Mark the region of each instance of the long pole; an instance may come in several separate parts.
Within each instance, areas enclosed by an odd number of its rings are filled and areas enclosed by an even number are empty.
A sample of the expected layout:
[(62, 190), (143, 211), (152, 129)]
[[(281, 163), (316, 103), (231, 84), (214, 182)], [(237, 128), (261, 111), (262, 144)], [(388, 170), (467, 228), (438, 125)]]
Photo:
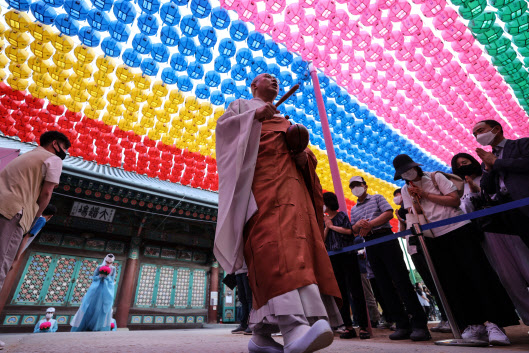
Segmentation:
[(310, 63), (309, 68), (314, 88), (315, 97), (317, 105), (324, 138), (333, 184), (335, 193), (339, 201), (340, 211), (347, 213), (346, 203), (339, 170), (335, 152), (324, 103), (316, 70), (312, 63)]
[(414, 271), (411, 266), (410, 258), (405, 245), (405, 241), (401, 238), (399, 238), (400, 243), (403, 249), (404, 255), (405, 258), (408, 265), (413, 282), (413, 284), (417, 283), (416, 277), (415, 276)]

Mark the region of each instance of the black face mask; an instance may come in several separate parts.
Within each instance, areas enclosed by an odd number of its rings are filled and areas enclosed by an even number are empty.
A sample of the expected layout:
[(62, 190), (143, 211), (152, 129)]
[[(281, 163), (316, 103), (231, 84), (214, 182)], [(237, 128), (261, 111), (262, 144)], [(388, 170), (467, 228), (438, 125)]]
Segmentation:
[(458, 174), (465, 176), (470, 176), (475, 174), (478, 175), (480, 170), (480, 167), (475, 166), (471, 164), (469, 165), (464, 165), (458, 168)]
[(53, 147), (56, 155), (62, 160), (64, 160), (66, 156), (66, 152), (59, 146), (61, 145), (58, 145), (59, 149), (59, 151), (56, 150), (55, 147)]

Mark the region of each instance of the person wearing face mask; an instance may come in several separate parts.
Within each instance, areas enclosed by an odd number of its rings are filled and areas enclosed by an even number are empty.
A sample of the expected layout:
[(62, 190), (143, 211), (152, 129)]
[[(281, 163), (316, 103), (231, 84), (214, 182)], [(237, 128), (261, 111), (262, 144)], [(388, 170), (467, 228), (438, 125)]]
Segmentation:
[[(495, 270), (522, 320), (525, 324), (529, 326), (529, 296), (527, 292), (529, 285), (529, 249), (524, 243), (513, 228), (509, 226), (509, 219), (495, 217), (495, 222), (485, 226), (482, 246), (491, 264)], [(453, 157), (451, 163), (453, 173), (465, 179), (465, 193), (461, 199), (461, 207), (466, 214), (475, 211), (472, 197), (480, 197), (480, 182), (482, 171), (480, 164), (474, 157), (465, 153), (459, 153)]]
[(115, 259), (114, 254), (108, 254), (101, 265), (96, 268), (93, 275), (93, 281), (82, 300), (81, 305), (71, 322), (72, 327), (71, 332), (92, 331), (110, 331), (112, 320), (112, 306), (114, 301), (116, 268), (113, 264)]
[(0, 289), (2, 288), (5, 278), (13, 262), (24, 235), (31, 229), (32, 225), (40, 216), (49, 203), (53, 190), (59, 183), (62, 170), (62, 160), (71, 144), (65, 135), (57, 131), (49, 131), (42, 134), (40, 138), (40, 146), (12, 160), (0, 173)]
[[(58, 329), (58, 325), (57, 321), (53, 318), (55, 312), (55, 308), (51, 307), (46, 310), (46, 314), (44, 318), (37, 322), (34, 329), (33, 333), (41, 333), (56, 332)], [(41, 325), (45, 322), (49, 322), (50, 324), (49, 328), (47, 329), (41, 329)]]
[[(418, 299), (408, 275), (408, 271), (404, 261), (404, 257), (398, 240), (394, 239), (375, 245), (366, 248), (366, 253), (388, 311), (387, 315), (396, 321), (396, 331), (388, 337), (393, 340), (410, 339), (414, 341), (422, 341), (431, 339), (427, 324), (427, 318)], [(367, 241), (387, 235), (392, 234), (391, 226), (389, 222), (393, 217), (393, 209), (383, 196), (378, 194), (370, 195), (366, 192), (368, 188), (364, 179), (360, 176), (355, 176), (350, 179), (349, 184), (351, 191), (358, 199), (356, 205), (352, 206), (350, 218), (353, 225), (352, 229), (355, 236), (363, 236)]]
[[(529, 138), (522, 138), (515, 140), (505, 139), (501, 124), (494, 120), (485, 120), (477, 123), (473, 128), (473, 134), (480, 145), (493, 147), (491, 152), (486, 151), (482, 148), (477, 148), (476, 152), (482, 161), (483, 174), (481, 178), (480, 185), (488, 195), (493, 195), (500, 204), (529, 197)], [(511, 224), (515, 226), (518, 234), (529, 248), (529, 229), (527, 225), (529, 221), (529, 206), (525, 206), (507, 213)]]
[[(478, 232), (468, 220), (431, 229), (434, 237), (425, 237), (424, 239), (445, 295), (455, 317), (456, 324), (463, 333), (462, 338), (486, 341), (494, 345), (509, 345), (510, 341), (500, 327), (519, 324), (514, 308), (494, 271), (491, 267), (480, 245)], [(407, 183), (402, 189), (404, 207), (416, 214), (422, 213), (429, 222), (433, 222), (464, 214), (460, 207), (460, 199), (456, 186), (441, 173), (429, 173), (423, 171), (418, 163), (414, 162), (410, 156), (401, 153), (393, 161), (395, 171), (394, 180), (404, 179)], [(472, 296), (472, 301), (465, 300)]]

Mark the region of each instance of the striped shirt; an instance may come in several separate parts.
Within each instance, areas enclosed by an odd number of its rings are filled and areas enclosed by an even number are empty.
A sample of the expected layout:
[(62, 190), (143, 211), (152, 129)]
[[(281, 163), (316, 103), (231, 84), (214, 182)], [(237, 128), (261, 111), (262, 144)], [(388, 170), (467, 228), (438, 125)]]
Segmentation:
[[(362, 202), (357, 202), (357, 204), (352, 207), (350, 215), (351, 224), (353, 225), (360, 220), (365, 219), (370, 221), (373, 220), (383, 213), (390, 210), (393, 211), (392, 207), (390, 205), (382, 195), (377, 194), (373, 195), (367, 195), (366, 199)], [(373, 228), (373, 230), (383, 229), (385, 228), (392, 229), (389, 221), (381, 225)]]

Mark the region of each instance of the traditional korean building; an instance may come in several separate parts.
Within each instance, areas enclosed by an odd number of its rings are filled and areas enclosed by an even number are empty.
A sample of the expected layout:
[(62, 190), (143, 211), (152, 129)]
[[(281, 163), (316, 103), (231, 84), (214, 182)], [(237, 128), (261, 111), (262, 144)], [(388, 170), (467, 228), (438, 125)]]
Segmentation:
[[(162, 329), (184, 327), (198, 327), (207, 322), (217, 322), (217, 310), (220, 319), (224, 315), (228, 321), (234, 317), (235, 299), (233, 290), (228, 293), (228, 307), (233, 307), (231, 314), (219, 307), (226, 299), (221, 292), (219, 304), (219, 269), (212, 254), (217, 208), (218, 194), (156, 179), (72, 157), (65, 160), (60, 185), (55, 190), (51, 201), (59, 211), (32, 242), (19, 260), (15, 262), (0, 294), (0, 331), (5, 332), (29, 332), (50, 306), (55, 307), (60, 332), (70, 330), (69, 324), (90, 284), (95, 267), (100, 264), (107, 253), (115, 254), (118, 271), (114, 311), (118, 326), (132, 329)], [(0, 136), (0, 147), (14, 149), (24, 153), (36, 146)]]

